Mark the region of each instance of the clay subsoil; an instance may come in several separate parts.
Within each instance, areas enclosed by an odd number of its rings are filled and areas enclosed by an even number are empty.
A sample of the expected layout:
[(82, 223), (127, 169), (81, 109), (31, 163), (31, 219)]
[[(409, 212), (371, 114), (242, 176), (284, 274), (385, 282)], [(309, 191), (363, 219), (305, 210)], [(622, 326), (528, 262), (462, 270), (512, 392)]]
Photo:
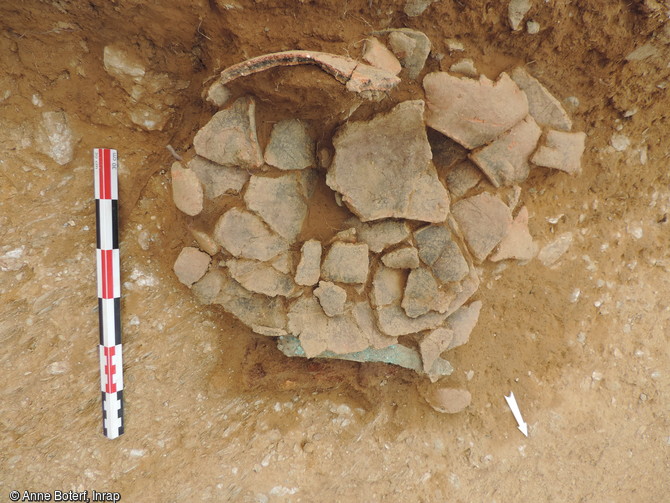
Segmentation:
[[(662, 0), (537, 1), (527, 16), (542, 25), (538, 35), (510, 31), (505, 3), (480, 0), (436, 1), (418, 18), (403, 14), (404, 3), (375, 0), (168, 1), (25, 1), (0, 4), (0, 222), (0, 501), (8, 501), (9, 491), (118, 491), (126, 502), (228, 501), (251, 502), (444, 502), (658, 502), (670, 499), (670, 307), (670, 153), (668, 7)], [(560, 99), (576, 96), (580, 105), (570, 110), (576, 130), (588, 133), (581, 177), (537, 169), (525, 184), (521, 202), (529, 207), (531, 232), (542, 246), (564, 232), (574, 233), (573, 245), (551, 269), (534, 260), (524, 266), (489, 267), (477, 296), (485, 306), (469, 343), (448, 354), (456, 372), (442, 383), (471, 391), (472, 405), (455, 416), (437, 413), (420, 397), (427, 381), (409, 371), (379, 364), (287, 359), (272, 344), (220, 311), (200, 306), (171, 271), (180, 248), (191, 243), (185, 218), (172, 205), (167, 144), (182, 152), (215, 110), (200, 97), (212, 77), (229, 65), (268, 52), (300, 48), (359, 56), (365, 36), (386, 27), (412, 27), (427, 33), (434, 46), (425, 71), (445, 70), (462, 55), (448, 53), (446, 38), (459, 39), (479, 69), (491, 77), (522, 63)], [(114, 441), (102, 437), (98, 353), (92, 148), (104, 146), (119, 150), (126, 434)], [(263, 145), (275, 120), (294, 116), (310, 122), (323, 146), (358, 100), (324, 72), (308, 67), (276, 70), (243, 79), (230, 86), (234, 97), (252, 93), (259, 99), (259, 134)], [(127, 117), (136, 105), (103, 67), (103, 47), (114, 44), (129, 50), (149, 70), (189, 84), (169, 92), (169, 119), (162, 130), (144, 131)], [(43, 112), (65, 110), (76, 141), (73, 160), (62, 167), (35, 147)], [(419, 85), (406, 82), (383, 102), (360, 107), (355, 120), (419, 94)], [(309, 222), (317, 238), (332, 235), (341, 219), (327, 208)], [(503, 397), (513, 391), (531, 430), (527, 439), (520, 433)], [(658, 52), (642, 61), (626, 61), (627, 54), (650, 41)], [(631, 139), (624, 152), (609, 146), (615, 132)]]

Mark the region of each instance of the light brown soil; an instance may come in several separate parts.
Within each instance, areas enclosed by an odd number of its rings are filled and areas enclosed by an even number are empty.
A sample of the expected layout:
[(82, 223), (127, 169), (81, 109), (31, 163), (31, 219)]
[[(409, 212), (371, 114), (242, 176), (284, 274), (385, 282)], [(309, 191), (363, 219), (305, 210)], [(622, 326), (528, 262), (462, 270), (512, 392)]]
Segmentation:
[[(401, 2), (371, 0), (269, 1), (200, 2), (119, 0), (82, 2), (30, 0), (0, 7), (0, 97), (12, 92), (0, 106), (0, 255), (24, 245), (23, 268), (0, 272), (0, 369), (0, 502), (12, 491), (96, 490), (121, 492), (124, 501), (295, 501), (421, 501), (425, 502), (528, 501), (663, 501), (670, 493), (670, 359), (668, 354), (670, 273), (670, 149), (668, 39), (667, 7), (658, 1), (590, 0), (538, 2), (528, 15), (543, 26), (539, 34), (512, 33), (506, 24), (506, 2), (439, 1), (416, 19), (404, 16)], [(573, 231), (576, 241), (554, 269), (537, 262), (488, 271), (477, 297), (485, 304), (470, 342), (449, 355), (456, 370), (444, 383), (470, 390), (474, 402), (463, 414), (437, 414), (419, 395), (426, 381), (408, 371), (387, 366), (284, 358), (272, 343), (223, 313), (199, 306), (170, 270), (180, 248), (190, 242), (186, 218), (171, 205), (168, 143), (182, 153), (213, 111), (200, 97), (205, 81), (227, 66), (266, 52), (300, 48), (360, 56), (361, 42), (372, 30), (406, 26), (424, 30), (444, 59), (428, 58), (427, 70), (445, 69), (462, 56), (447, 51), (445, 38), (460, 38), (479, 70), (491, 77), (522, 62), (558, 97), (578, 96), (574, 129), (588, 133), (580, 178), (537, 169), (525, 184), (521, 202), (529, 207), (531, 232), (542, 245), (564, 231)], [(101, 435), (95, 272), (95, 232), (91, 148), (117, 147), (121, 163), (120, 189), (126, 413), (126, 434), (112, 442)], [(259, 137), (264, 145), (274, 120), (295, 116), (310, 122), (323, 146), (357, 101), (326, 73), (307, 67), (276, 70), (239, 80), (230, 87), (235, 97), (251, 91), (259, 98)], [(132, 125), (125, 112), (134, 104), (102, 67), (103, 46), (114, 43), (128, 46), (151, 70), (191, 84), (176, 94), (174, 115), (162, 132), (146, 132)], [(78, 141), (73, 162), (61, 167), (35, 149), (34, 140), (43, 111), (65, 109)], [(396, 101), (420, 96), (419, 85), (406, 83), (386, 101), (362, 105), (351, 118), (364, 118)], [(529, 439), (520, 434), (503, 397), (513, 390), (531, 429)], [(660, 54), (643, 61), (627, 63), (624, 56), (653, 38)], [(607, 146), (618, 125), (633, 143), (624, 153)], [(640, 149), (647, 148), (648, 160), (641, 164)], [(545, 219), (564, 214), (555, 225)]]

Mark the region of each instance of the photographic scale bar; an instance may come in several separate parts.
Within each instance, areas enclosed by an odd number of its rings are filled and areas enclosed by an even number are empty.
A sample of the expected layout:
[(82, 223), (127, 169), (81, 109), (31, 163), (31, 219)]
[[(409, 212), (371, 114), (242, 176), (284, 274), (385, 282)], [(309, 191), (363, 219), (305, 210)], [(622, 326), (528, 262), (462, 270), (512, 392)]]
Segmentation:
[(116, 149), (96, 148), (93, 152), (96, 214), (96, 243), (97, 287), (100, 337), (99, 346), (103, 425), (103, 434), (111, 440), (124, 433), (123, 402), (123, 369), (120, 312), (120, 262), (118, 238), (118, 162)]

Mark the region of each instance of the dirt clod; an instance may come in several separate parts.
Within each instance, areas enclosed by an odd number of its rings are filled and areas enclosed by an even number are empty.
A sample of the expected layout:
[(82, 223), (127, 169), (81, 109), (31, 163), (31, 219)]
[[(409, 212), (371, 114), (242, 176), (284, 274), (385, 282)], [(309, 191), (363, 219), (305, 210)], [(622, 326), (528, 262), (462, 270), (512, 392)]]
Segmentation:
[(467, 390), (448, 388), (434, 388), (424, 396), (426, 400), (436, 411), (444, 413), (452, 414), (460, 412), (470, 405), (472, 399), (471, 395)]

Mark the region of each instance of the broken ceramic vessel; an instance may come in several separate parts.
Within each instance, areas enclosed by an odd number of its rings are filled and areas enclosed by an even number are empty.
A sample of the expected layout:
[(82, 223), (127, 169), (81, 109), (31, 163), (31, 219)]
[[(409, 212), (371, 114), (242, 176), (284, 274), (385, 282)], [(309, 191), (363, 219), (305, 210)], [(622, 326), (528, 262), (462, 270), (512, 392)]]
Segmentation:
[[(240, 97), (221, 110), (195, 135), (190, 162), (172, 166), (174, 204), (197, 222), (191, 231), (198, 248), (185, 246), (174, 265), (175, 273), (203, 304), (219, 305), (258, 334), (277, 337), (279, 350), (289, 356), (390, 363), (411, 369), (435, 381), (453, 371), (444, 354), (467, 342), (477, 322), (483, 303), (472, 299), (480, 284), (478, 265), (487, 261), (514, 260), (527, 263), (539, 250), (529, 231), (529, 211), (524, 205), (513, 218), (522, 184), (536, 165), (578, 174), (584, 145), (584, 133), (571, 133), (572, 121), (548, 90), (521, 68), (492, 81), (476, 74), (470, 59), (462, 77), (445, 72), (430, 73), (422, 80), (426, 98), (397, 103), (367, 120), (350, 120), (339, 127), (332, 138), (333, 156), (316, 155), (316, 135), (306, 120), (289, 117), (274, 124), (265, 147), (259, 142), (256, 129), (256, 101), (252, 96)], [(245, 75), (281, 65), (314, 64), (356, 91), (389, 91), (404, 76), (415, 80), (421, 73), (431, 45), (423, 33), (403, 28), (373, 33), (389, 43), (389, 49), (377, 37), (366, 40), (363, 57), (372, 67), (345, 57), (305, 51), (290, 51), (258, 57), (223, 71), (219, 87)], [(316, 239), (305, 224), (315, 203), (314, 187), (318, 182), (351, 214), (328, 238)], [(497, 192), (506, 187), (514, 187), (507, 205)]]

